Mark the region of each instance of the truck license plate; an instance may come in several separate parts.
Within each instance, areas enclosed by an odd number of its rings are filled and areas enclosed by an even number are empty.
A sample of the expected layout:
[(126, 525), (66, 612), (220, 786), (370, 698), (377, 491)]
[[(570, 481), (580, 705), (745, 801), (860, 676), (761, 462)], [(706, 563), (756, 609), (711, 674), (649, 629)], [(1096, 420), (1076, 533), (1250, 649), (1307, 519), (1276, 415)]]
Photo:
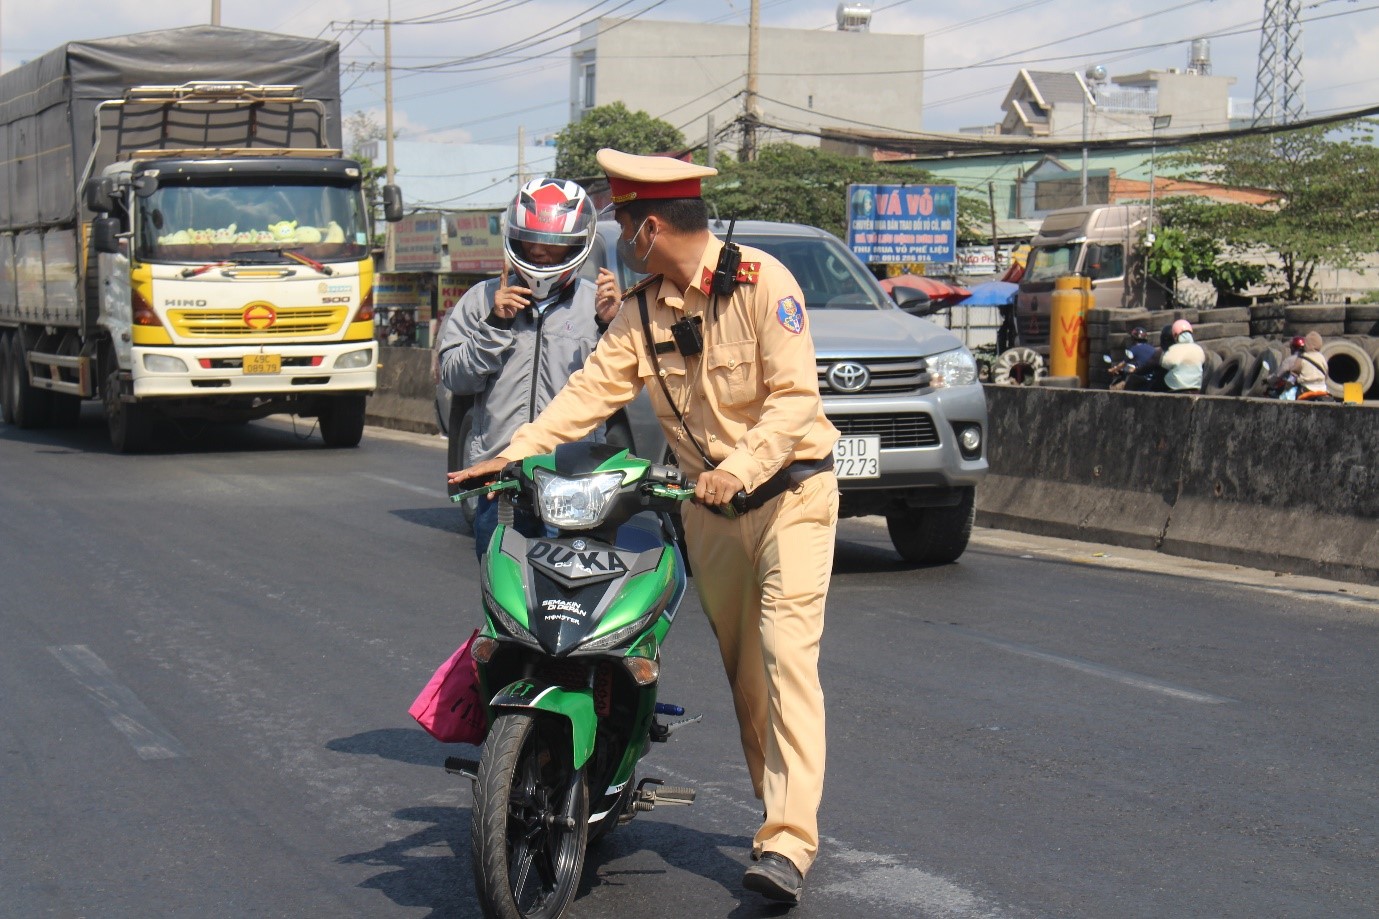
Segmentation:
[(275, 374), (281, 372), (281, 354), (248, 354), (243, 357), (243, 364), (242, 369), (244, 374)]
[(835, 474), (841, 479), (876, 478), (880, 476), (880, 436), (844, 436), (839, 438), (834, 448)]

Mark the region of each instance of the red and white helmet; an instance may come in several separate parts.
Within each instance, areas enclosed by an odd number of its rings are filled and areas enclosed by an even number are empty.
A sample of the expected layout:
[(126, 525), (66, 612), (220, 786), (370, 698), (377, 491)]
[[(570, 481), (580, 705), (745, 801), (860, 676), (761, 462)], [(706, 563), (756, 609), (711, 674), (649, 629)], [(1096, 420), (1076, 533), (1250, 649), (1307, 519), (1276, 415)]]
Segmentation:
[[(598, 214), (583, 188), (573, 181), (550, 178), (537, 178), (525, 184), (505, 214), (503, 224), (504, 250), (507, 259), (537, 302), (553, 296), (575, 281), (579, 271), (593, 249)], [(556, 264), (538, 265), (528, 260), (520, 243), (534, 243), (571, 247), (565, 257)]]

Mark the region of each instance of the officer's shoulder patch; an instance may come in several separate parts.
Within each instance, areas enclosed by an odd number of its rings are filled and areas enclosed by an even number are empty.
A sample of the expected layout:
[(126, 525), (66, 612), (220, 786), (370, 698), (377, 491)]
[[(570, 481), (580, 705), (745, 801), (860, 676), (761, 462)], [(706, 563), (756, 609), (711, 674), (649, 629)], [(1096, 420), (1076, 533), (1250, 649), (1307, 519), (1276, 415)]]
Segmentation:
[(625, 301), (648, 289), (661, 281), (662, 275), (656, 274), (646, 277), (641, 281), (629, 288), (623, 293), (622, 298)]
[(804, 308), (797, 299), (792, 296), (786, 296), (777, 301), (776, 316), (781, 325), (787, 330), (795, 334), (802, 333), (804, 326)]

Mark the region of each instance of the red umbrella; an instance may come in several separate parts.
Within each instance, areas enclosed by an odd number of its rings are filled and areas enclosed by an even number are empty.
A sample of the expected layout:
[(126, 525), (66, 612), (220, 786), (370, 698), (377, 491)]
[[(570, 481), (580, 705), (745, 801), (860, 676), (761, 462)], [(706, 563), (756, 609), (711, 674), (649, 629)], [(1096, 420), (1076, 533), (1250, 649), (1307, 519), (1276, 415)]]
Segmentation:
[(897, 276), (885, 278), (880, 281), (881, 286), (889, 293), (893, 294), (896, 286), (915, 288), (924, 292), (935, 302), (948, 302), (962, 299), (970, 295), (970, 291), (965, 288), (923, 275), (902, 274)]

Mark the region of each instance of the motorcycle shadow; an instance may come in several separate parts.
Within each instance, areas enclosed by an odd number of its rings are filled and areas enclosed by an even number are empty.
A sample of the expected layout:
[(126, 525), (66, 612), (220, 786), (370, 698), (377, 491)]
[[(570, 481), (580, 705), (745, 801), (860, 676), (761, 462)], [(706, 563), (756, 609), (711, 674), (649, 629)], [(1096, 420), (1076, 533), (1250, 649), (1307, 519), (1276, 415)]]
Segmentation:
[[(717, 883), (730, 899), (741, 901), (726, 915), (727, 919), (759, 919), (785, 915), (786, 909), (742, 890), (741, 883), (750, 836), (709, 833), (680, 825), (641, 818), (590, 848), (571, 915), (581, 915), (580, 903), (599, 914), (606, 909), (627, 913), (623, 897), (632, 897), (636, 903), (679, 902), (696, 914), (693, 902), (712, 904), (715, 915), (725, 899), (723, 895), (691, 890), (697, 883), (672, 877), (681, 873)], [(386, 869), (359, 883), (360, 888), (378, 891), (400, 907), (429, 909), (428, 919), (477, 919), (483, 914), (474, 899), (469, 851), (470, 807), (423, 806), (403, 809), (392, 814), (395, 820), (420, 825), (414, 832), (369, 851), (338, 857), (337, 864), (370, 866)], [(745, 853), (741, 861), (725, 853)]]

